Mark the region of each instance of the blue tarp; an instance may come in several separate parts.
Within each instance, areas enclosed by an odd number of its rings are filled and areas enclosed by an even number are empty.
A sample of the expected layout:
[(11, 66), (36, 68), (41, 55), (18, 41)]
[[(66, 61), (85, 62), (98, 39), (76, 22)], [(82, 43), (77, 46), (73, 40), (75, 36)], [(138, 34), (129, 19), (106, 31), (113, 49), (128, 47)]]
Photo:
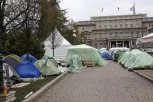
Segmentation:
[(23, 62), (28, 62), (33, 64), (36, 60), (37, 62), (37, 59), (33, 56), (30, 54), (25, 54), (21, 57)]
[(100, 54), (103, 59), (112, 60), (114, 59), (112, 58), (111, 55), (110, 56), (108, 52), (104, 52)]
[(40, 77), (42, 74), (41, 73), (33, 64), (29, 63), (20, 63), (16, 68), (17, 73), (18, 73), (21, 78), (29, 78)]

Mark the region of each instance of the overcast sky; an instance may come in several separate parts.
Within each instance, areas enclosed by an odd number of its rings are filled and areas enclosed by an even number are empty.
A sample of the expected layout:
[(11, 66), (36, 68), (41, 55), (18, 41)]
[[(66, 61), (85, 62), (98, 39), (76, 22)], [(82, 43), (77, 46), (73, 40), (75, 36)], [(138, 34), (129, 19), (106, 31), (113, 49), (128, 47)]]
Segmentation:
[[(61, 0), (61, 1), (60, 5), (62, 9), (67, 9), (67, 15), (66, 15), (70, 20), (71, 18), (75, 21), (88, 20), (93, 16), (101, 16), (118, 15), (122, 15), (133, 14), (133, 12), (129, 10), (133, 5), (134, 2), (135, 4), (136, 13), (147, 13), (148, 16), (152, 16), (153, 18), (153, 0)], [(103, 7), (103, 11), (102, 13), (102, 9)], [(119, 6), (119, 11), (118, 9)]]

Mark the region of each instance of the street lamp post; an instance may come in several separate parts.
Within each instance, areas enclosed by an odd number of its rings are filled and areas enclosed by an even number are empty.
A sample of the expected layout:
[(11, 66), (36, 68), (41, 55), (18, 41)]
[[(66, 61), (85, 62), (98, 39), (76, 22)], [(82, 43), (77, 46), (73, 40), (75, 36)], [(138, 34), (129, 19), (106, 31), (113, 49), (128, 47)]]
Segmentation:
[(73, 36), (72, 34), (73, 38), (73, 42), (75, 46), (75, 41), (76, 39), (74, 38), (78, 37), (76, 35), (76, 30), (73, 30)]

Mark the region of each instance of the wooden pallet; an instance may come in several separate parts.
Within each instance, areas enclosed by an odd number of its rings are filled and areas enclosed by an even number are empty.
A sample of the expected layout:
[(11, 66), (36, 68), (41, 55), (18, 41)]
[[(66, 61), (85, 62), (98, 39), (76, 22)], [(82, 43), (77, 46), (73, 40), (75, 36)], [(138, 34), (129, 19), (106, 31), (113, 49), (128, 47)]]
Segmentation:
[(91, 67), (95, 66), (94, 65), (94, 62), (91, 60), (83, 60), (82, 62), (84, 66)]

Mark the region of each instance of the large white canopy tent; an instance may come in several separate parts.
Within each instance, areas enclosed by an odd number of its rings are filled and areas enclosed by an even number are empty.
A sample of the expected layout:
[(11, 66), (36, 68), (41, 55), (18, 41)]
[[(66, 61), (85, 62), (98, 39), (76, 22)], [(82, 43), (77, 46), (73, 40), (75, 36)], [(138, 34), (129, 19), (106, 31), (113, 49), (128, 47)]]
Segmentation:
[[(61, 39), (62, 41), (60, 46), (54, 49), (54, 58), (57, 59), (64, 60), (66, 56), (68, 48), (68, 47), (72, 46), (61, 34), (56, 28), (54, 32), (55, 33), (61, 36), (62, 38)], [(44, 55), (51, 57), (53, 57), (53, 51), (50, 46), (51, 44), (51, 42), (46, 40), (44, 43), (45, 47), (45, 49), (44, 47), (45, 51)]]
[(149, 34), (143, 37), (137, 39), (136, 44), (136, 45), (145, 43), (149, 43), (153, 42), (153, 33)]

